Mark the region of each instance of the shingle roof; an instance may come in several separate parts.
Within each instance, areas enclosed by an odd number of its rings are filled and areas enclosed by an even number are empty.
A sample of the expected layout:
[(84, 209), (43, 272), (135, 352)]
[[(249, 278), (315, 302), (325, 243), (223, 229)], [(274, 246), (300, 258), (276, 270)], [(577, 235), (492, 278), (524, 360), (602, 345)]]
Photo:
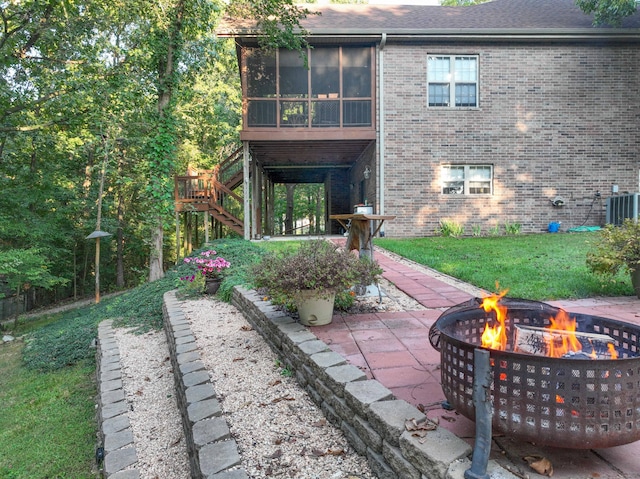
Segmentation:
[[(574, 0), (495, 0), (470, 7), (449, 7), (422, 5), (377, 5), (355, 4), (308, 5), (309, 10), (321, 12), (321, 15), (311, 15), (301, 23), (313, 35), (349, 35), (382, 33), (403, 35), (431, 34), (437, 32), (457, 32), (462, 34), (480, 31), (540, 31), (573, 31), (592, 32), (596, 35), (614, 31), (623, 32), (640, 28), (640, 12), (623, 20), (621, 28), (592, 27), (593, 16), (585, 14), (576, 6)], [(252, 26), (246, 22), (235, 20), (223, 26), (217, 31), (223, 34), (235, 30), (239, 32)]]

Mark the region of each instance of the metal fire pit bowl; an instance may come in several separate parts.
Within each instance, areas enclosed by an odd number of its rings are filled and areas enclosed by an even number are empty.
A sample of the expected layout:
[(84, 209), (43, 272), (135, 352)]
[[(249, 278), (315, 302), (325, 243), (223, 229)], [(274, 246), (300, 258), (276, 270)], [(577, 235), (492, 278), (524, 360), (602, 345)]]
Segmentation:
[[(570, 314), (577, 322), (577, 331), (604, 334), (614, 339), (619, 359), (593, 359), (553, 358), (512, 352), (514, 324), (542, 327), (550, 325), (549, 319), (562, 310), (543, 303), (525, 300), (503, 298), (500, 302), (508, 308), (506, 325), (509, 344), (506, 351), (490, 350), (492, 419), (493, 431), (543, 445), (579, 449), (602, 448), (626, 444), (640, 439), (640, 327), (612, 319), (582, 314)], [(453, 307), (444, 312), (429, 331), (431, 345), (441, 352), (441, 374), (443, 391), (449, 403), (459, 412), (470, 419), (476, 420), (473, 399), (474, 363), (474, 350), (480, 347), (481, 336), (487, 319), (495, 320), (495, 313), (486, 313), (480, 306), (481, 300), (477, 298)]]

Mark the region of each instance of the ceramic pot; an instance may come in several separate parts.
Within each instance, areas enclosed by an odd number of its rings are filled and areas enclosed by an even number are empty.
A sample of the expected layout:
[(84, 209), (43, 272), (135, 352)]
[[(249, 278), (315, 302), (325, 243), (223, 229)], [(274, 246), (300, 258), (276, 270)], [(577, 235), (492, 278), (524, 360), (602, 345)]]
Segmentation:
[(304, 290), (297, 294), (295, 300), (301, 323), (307, 326), (317, 326), (329, 324), (332, 320), (335, 297), (335, 292), (310, 290)]
[(205, 281), (205, 291), (203, 291), (207, 294), (216, 294), (219, 288), (222, 281), (222, 279), (220, 278), (210, 278), (212, 279), (207, 278)]

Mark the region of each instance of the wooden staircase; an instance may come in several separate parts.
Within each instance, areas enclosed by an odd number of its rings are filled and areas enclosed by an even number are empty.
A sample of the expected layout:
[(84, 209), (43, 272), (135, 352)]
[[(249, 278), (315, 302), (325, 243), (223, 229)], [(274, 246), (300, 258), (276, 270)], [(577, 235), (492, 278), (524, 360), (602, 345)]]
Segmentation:
[(175, 176), (174, 196), (176, 212), (208, 211), (216, 222), (241, 236), (244, 236), (244, 223), (242, 219), (244, 204), (244, 199), (233, 190), (243, 184), (243, 165), (242, 148), (238, 148), (230, 155), (212, 170), (204, 170), (195, 175)]

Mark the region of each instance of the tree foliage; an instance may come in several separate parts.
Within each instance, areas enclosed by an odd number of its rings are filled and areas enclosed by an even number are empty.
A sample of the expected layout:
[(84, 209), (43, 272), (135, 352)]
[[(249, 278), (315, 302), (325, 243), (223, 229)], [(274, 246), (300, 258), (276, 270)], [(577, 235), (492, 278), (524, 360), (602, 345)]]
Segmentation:
[[(100, 204), (101, 229), (114, 235), (101, 243), (101, 279), (105, 290), (127, 287), (157, 276), (173, 261), (173, 174), (185, 172), (187, 165), (211, 169), (237, 146), (241, 99), (233, 41), (216, 39), (212, 32), (227, 3), (217, 0), (23, 0), (0, 3), (0, 253), (16, 258), (26, 252), (34, 258), (46, 258), (46, 271), (60, 282), (39, 281), (39, 287), (58, 288), (65, 283), (80, 295), (93, 287), (94, 242), (84, 238), (96, 228)], [(302, 18), (302, 11), (287, 0), (238, 3), (244, 14), (263, 21), (270, 44), (295, 47), (296, 18)], [(0, 282), (27, 283), (9, 270), (0, 273)], [(104, 189), (99, 188), (104, 175)]]
[(594, 25), (598, 26), (602, 25), (619, 26), (624, 18), (635, 13), (637, 9), (637, 5), (636, 0), (576, 0), (576, 3), (585, 13), (594, 15)]

